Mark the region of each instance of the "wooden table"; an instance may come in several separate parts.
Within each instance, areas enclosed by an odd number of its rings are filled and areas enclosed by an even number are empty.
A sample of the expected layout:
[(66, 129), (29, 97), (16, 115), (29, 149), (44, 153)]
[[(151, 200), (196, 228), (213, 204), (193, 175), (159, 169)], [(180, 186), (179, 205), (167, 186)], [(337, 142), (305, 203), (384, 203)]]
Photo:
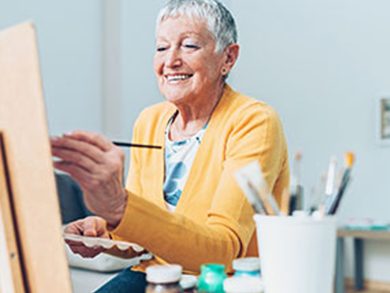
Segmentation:
[(354, 252), (354, 282), (355, 290), (359, 291), (364, 289), (364, 261), (363, 257), (364, 253), (364, 240), (390, 240), (390, 230), (375, 230), (343, 229), (339, 229), (337, 235), (337, 247), (336, 268), (335, 293), (344, 293), (344, 257), (345, 259), (344, 250), (344, 242), (345, 238), (352, 238), (353, 242)]

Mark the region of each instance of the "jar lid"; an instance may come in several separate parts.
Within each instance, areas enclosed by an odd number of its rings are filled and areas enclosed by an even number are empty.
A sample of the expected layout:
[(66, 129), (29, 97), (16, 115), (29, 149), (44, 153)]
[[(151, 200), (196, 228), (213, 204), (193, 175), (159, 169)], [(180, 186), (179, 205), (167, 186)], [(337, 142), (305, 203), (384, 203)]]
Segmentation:
[(180, 287), (185, 290), (187, 289), (194, 288), (196, 287), (197, 283), (197, 277), (192, 275), (182, 275), (182, 276), (180, 280)]
[(236, 271), (259, 271), (260, 269), (260, 259), (256, 257), (248, 257), (246, 258), (241, 258), (233, 260), (233, 269)]
[(226, 293), (263, 293), (264, 291), (264, 287), (263, 283), (261, 279), (257, 277), (245, 276), (241, 276), (243, 277), (234, 277), (226, 279), (225, 280), (223, 286)]
[(164, 283), (162, 284), (170, 283), (174, 283), (179, 281), (181, 277), (182, 271), (182, 267), (179, 265), (155, 265), (148, 267), (146, 270), (146, 280), (151, 283), (157, 283), (155, 284)]
[(212, 263), (209, 263), (201, 265), (201, 272), (206, 272), (210, 271), (218, 273), (224, 273), (225, 269), (225, 266), (221, 264)]

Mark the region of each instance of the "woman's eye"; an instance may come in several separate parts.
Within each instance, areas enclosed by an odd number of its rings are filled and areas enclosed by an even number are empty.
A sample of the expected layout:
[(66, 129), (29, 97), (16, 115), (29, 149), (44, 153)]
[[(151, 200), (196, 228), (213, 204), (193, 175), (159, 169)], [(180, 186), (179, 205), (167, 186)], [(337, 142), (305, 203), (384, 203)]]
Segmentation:
[(161, 52), (166, 50), (168, 48), (164, 47), (157, 47), (156, 50), (157, 52)]
[(199, 46), (192, 44), (184, 44), (184, 47), (190, 49), (199, 49)]

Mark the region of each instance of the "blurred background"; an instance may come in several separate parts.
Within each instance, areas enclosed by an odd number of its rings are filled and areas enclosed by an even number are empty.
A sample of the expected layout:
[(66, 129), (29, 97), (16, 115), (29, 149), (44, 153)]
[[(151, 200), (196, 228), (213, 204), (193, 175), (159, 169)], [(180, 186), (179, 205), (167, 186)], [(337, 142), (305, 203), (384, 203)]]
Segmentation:
[[(301, 178), (306, 196), (310, 196), (313, 187), (319, 184), (321, 175), (325, 173), (331, 156), (336, 155), (341, 166), (345, 151), (353, 151), (357, 158), (353, 173), (353, 181), (342, 202), (338, 214), (341, 222), (354, 218), (362, 219), (369, 218), (386, 223), (390, 222), (390, 148), (387, 140), (378, 138), (381, 122), (379, 117), (381, 97), (390, 97), (390, 17), (390, 0), (272, 0), (224, 0), (237, 20), (241, 53), (239, 60), (228, 81), (236, 90), (264, 101), (273, 106), (280, 115), (287, 137), (291, 162), (297, 151), (302, 153)], [(78, 129), (100, 132), (113, 139), (131, 140), (132, 126), (140, 110), (163, 99), (158, 91), (152, 67), (156, 15), (163, 2), (159, 0), (137, 1), (115, 0), (52, 1), (46, 0), (0, 0), (0, 29), (28, 20), (34, 21), (37, 28), (43, 81), (50, 133), (54, 135)], [(380, 240), (365, 242), (365, 277), (371, 280), (390, 282), (390, 244)], [(352, 250), (349, 242), (347, 249), (346, 276), (353, 276)]]

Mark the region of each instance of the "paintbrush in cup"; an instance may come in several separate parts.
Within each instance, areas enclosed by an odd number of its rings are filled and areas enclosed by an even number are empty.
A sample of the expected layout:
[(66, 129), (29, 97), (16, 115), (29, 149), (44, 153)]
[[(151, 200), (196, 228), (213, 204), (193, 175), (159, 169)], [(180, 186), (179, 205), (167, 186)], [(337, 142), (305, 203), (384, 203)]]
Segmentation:
[(343, 174), (341, 181), (341, 183), (337, 191), (336, 195), (332, 201), (327, 211), (327, 214), (333, 215), (336, 213), (339, 206), (341, 200), (349, 183), (351, 179), (351, 172), (355, 159), (355, 155), (351, 152), (347, 152), (345, 155), (345, 161), (346, 167)]

